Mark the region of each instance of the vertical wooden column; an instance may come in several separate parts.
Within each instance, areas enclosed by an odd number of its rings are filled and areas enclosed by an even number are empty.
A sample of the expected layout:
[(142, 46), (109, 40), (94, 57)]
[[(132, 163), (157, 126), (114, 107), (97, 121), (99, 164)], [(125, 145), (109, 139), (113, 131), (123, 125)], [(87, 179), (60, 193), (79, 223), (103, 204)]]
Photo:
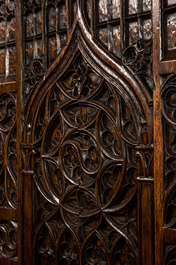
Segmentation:
[(160, 53), (161, 46), (160, 37), (160, 29), (161, 23), (160, 25), (161, 15), (161, 0), (156, 0), (152, 1), (153, 23), (153, 75), (155, 88), (153, 92), (154, 105), (153, 109), (154, 109), (153, 117), (154, 127), (154, 198), (155, 220), (155, 265), (159, 265), (163, 264), (163, 232), (162, 228), (163, 224), (163, 194), (164, 196), (163, 189), (163, 137), (162, 132), (161, 109), (161, 104), (160, 81), (159, 73)]
[(24, 264), (23, 261), (23, 214), (22, 210), (23, 204), (23, 190), (22, 169), (21, 151), (22, 133), (22, 81), (22, 0), (15, 0), (16, 31), (16, 47), (17, 55), (16, 53), (17, 58), (16, 65), (16, 77), (17, 99), (17, 147), (16, 145), (17, 151), (17, 176), (18, 196), (18, 260), (20, 265)]
[(154, 204), (153, 197), (153, 146), (139, 146), (136, 147), (137, 151), (138, 161), (138, 179), (137, 177), (138, 183), (138, 218), (139, 228), (138, 232), (139, 236), (139, 251), (141, 263), (139, 263), (143, 265), (147, 264), (154, 265), (154, 239), (153, 235), (154, 231), (153, 223), (154, 219), (153, 214), (154, 209), (153, 204)]
[(32, 162), (31, 158), (33, 147), (33, 145), (29, 143), (30, 131), (27, 134), (26, 141), (28, 141), (24, 144), (22, 144), (22, 152), (24, 159), (23, 177), (24, 189), (24, 197), (23, 195), (24, 201), (24, 210), (23, 208), (24, 215), (23, 226), (24, 232), (23, 230), (24, 236), (24, 265), (32, 265), (34, 264), (33, 255), (33, 249), (34, 229), (34, 214), (33, 210), (34, 200), (34, 190), (33, 179), (34, 173), (31, 169), (31, 166)]

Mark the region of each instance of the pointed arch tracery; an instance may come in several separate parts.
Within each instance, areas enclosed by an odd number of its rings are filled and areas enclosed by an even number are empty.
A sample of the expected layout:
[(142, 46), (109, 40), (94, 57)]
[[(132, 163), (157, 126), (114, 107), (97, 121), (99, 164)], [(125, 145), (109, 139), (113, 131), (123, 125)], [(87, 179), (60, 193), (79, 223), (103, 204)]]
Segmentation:
[[(35, 223), (36, 231), (34, 244), (37, 248), (35, 260), (36, 265), (40, 259), (42, 265), (45, 261), (45, 256), (53, 262), (67, 262), (63, 264), (92, 264), (91, 262), (102, 262), (96, 264), (108, 264), (112, 261), (121, 262), (125, 259), (137, 264), (138, 252), (137, 190), (139, 173), (139, 161), (143, 161), (148, 154), (139, 157), (139, 149), (143, 147), (152, 148), (152, 126), (151, 111), (148, 104), (149, 95), (138, 79), (123, 65), (117, 62), (93, 41), (84, 23), (80, 9), (77, 8), (77, 17), (73, 24), (73, 28), (68, 38), (67, 44), (46, 74), (45, 79), (32, 93), (26, 108), (26, 114), (23, 151), (28, 153), (28, 169), (33, 172), (35, 185)], [(43, 250), (43, 245), (50, 244), (51, 241), (52, 251), (47, 247)], [(63, 254), (68, 245), (70, 250), (63, 259)], [(141, 175), (151, 174), (142, 172)], [(79, 258), (77, 253), (79, 248)]]

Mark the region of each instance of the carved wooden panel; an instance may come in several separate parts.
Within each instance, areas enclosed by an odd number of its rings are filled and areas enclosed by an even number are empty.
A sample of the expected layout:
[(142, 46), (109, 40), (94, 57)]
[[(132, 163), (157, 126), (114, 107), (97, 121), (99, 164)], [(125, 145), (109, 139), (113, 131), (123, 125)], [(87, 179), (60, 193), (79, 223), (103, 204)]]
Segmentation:
[[(176, 36), (176, 0), (170, 0), (51, 0), (0, 0), (0, 263), (32, 265), (45, 264), (145, 264), (156, 265), (176, 263), (176, 195), (175, 186), (176, 156), (175, 152), (176, 130), (176, 81), (175, 76)], [(16, 27), (15, 12), (19, 21)], [(23, 29), (18, 28), (20, 22)]]
[[(110, 63), (109, 52), (114, 52), (121, 44), (121, 39), (115, 40), (111, 39), (111, 33), (120, 34), (120, 1), (113, 1), (112, 6), (106, 1), (70, 2), (66, 9), (67, 17), (59, 25), (57, 12), (65, 12), (65, 1), (60, 1), (57, 10), (53, 1), (48, 6), (49, 26), (46, 22), (48, 33), (47, 38), (53, 37), (58, 30), (58, 25), (68, 30), (68, 20), (71, 24), (69, 37), (60, 54), (46, 74), (41, 61), (32, 59), (24, 82), (25, 86), (31, 82), (33, 88), (29, 87), (28, 101), (25, 108), (24, 142), (22, 146), (24, 178), (34, 178), (31, 202), (33, 206), (33, 236), (32, 240), (33, 250), (33, 264), (138, 264), (141, 259), (146, 243), (150, 241), (150, 260), (153, 264), (152, 250), (153, 244), (151, 223), (153, 222), (152, 211), (153, 163), (152, 112), (152, 95), (153, 83), (148, 80), (152, 78), (151, 61), (152, 63), (151, 40), (137, 41), (123, 52), (123, 61), (118, 66), (120, 70), (116, 72), (117, 60)], [(104, 47), (91, 40), (91, 15), (95, 7), (95, 34), (98, 40), (100, 35), (110, 48), (104, 56)], [(142, 224), (142, 218), (147, 211), (149, 221), (146, 226)], [(143, 242), (145, 234), (151, 234), (149, 241)], [(148, 195), (148, 205), (142, 198), (143, 193)], [(28, 12), (30, 16), (33, 22), (36, 17)], [(32, 35), (32, 43), (36, 40)], [(25, 46), (30, 39), (26, 39)], [(44, 75), (46, 80), (41, 81)], [(47, 65), (44, 57), (43, 62)], [(147, 77), (143, 78), (144, 72)], [(126, 82), (124, 73), (126, 71)]]
[(91, 67), (85, 60), (81, 54), (77, 53), (64, 75), (56, 81), (41, 102), (36, 114), (35, 122), (32, 127), (34, 140), (33, 147), (35, 151), (34, 167), (36, 190), (35, 223), (37, 231), (35, 236), (36, 254), (36, 264), (43, 264), (45, 259), (61, 263), (78, 263), (80, 259), (84, 265), (92, 261), (100, 263), (113, 264), (114, 259), (125, 264), (131, 260), (133, 264), (137, 264), (137, 229), (138, 225), (136, 216), (137, 208), (137, 164), (135, 156), (136, 152), (134, 148), (141, 137), (136, 130), (137, 125), (134, 116), (130, 114), (128, 110), (129, 106), (125, 99), (118, 93), (114, 87), (95, 71)]

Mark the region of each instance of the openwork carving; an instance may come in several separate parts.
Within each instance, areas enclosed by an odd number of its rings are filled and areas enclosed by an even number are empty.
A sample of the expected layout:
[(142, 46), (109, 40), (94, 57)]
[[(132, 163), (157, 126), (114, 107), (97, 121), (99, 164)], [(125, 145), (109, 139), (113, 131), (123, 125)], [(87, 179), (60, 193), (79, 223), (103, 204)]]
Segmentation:
[(17, 256), (17, 223), (12, 221), (5, 220), (1, 220), (0, 223), (0, 257), (11, 258), (16, 258)]

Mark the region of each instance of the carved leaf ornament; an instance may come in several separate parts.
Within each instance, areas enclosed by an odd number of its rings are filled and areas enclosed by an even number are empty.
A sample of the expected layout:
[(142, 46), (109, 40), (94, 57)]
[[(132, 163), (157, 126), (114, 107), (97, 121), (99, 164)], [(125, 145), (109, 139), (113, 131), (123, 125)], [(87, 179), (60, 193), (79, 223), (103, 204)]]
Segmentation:
[(39, 86), (33, 90), (27, 106), (24, 136), (24, 142), (32, 147), (32, 155), (24, 156), (24, 162), (33, 170), (36, 189), (35, 194), (36, 229), (34, 243), (36, 251), (35, 264), (134, 264), (138, 264), (138, 252), (137, 233), (138, 225), (136, 213), (137, 209), (137, 183), (138, 171), (137, 146), (150, 146), (152, 142), (152, 129), (151, 114), (147, 102), (147, 92), (140, 85), (137, 78), (132, 76), (124, 65), (116, 62), (103, 50), (93, 40), (84, 21), (79, 3), (77, 3), (77, 13), (67, 43)]

